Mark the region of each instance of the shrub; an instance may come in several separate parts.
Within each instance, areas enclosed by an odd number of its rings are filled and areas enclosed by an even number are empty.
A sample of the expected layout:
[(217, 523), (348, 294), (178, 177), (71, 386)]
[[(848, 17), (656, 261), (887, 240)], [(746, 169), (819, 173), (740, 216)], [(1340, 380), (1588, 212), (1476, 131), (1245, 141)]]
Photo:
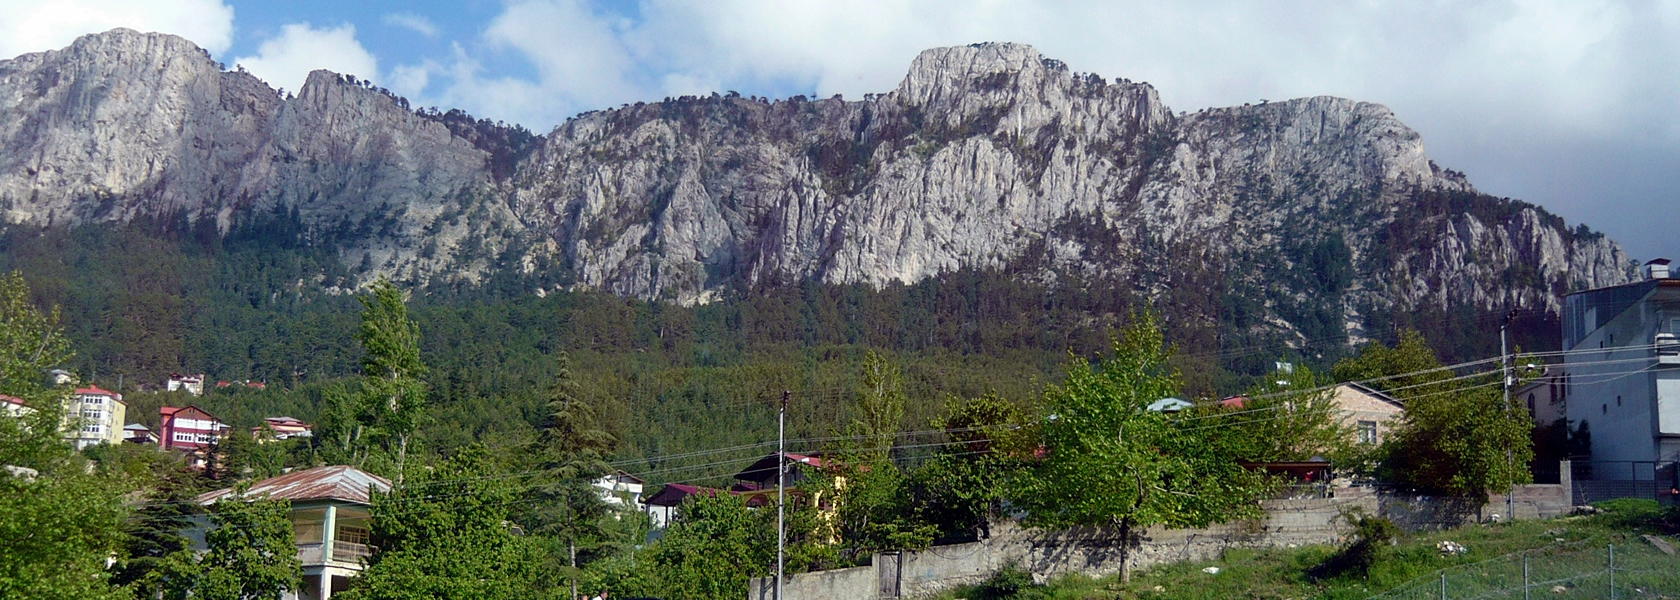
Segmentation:
[(1005, 567), (977, 586), (972, 597), (975, 600), (1009, 600), (1015, 598), (1023, 592), (1038, 587), (1034, 582), (1031, 574), (1011, 565)]
[(1361, 577), (1366, 577), (1385, 547), (1389, 546), (1400, 534), (1399, 527), (1387, 518), (1365, 514), (1358, 508), (1343, 514), (1343, 518), (1355, 526), (1354, 540), (1346, 547), (1332, 557), (1309, 570), (1309, 576), (1315, 581), (1354, 573)]

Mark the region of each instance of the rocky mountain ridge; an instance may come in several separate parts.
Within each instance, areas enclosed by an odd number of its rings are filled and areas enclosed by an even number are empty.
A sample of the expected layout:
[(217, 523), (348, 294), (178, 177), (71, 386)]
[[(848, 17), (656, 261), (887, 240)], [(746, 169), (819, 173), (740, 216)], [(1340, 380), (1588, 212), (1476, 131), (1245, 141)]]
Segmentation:
[(1006, 270), (1036, 282), (1099, 282), (1150, 300), (1191, 288), (1256, 316), (1251, 324), (1309, 337), (1333, 330), (1359, 340), (1373, 312), (1555, 306), (1562, 291), (1627, 282), (1632, 264), (1616, 243), (1524, 203), (1489, 197), (1427, 158), (1421, 138), (1381, 105), (1322, 97), (1173, 114), (1150, 85), (1077, 73), (1021, 44), (982, 44), (925, 51), (896, 89), (859, 100), (794, 98), (775, 102), (732, 95), (670, 99), (578, 115), (540, 138), (451, 112), (410, 111), (407, 102), (352, 77), (317, 71), (294, 96), (281, 94), (243, 71), (229, 72), (190, 42), (172, 36), (116, 30), (81, 38), (66, 49), (0, 61), (0, 203), (8, 222), (44, 225), (170, 216), (229, 228), (243, 216), (278, 206), (295, 211), (317, 241), (334, 243), (348, 265), (418, 281), (475, 280), (496, 269), (518, 269), (552, 284), (600, 289), (623, 295), (693, 304), (803, 281), (884, 285), (915, 282), (960, 268)]

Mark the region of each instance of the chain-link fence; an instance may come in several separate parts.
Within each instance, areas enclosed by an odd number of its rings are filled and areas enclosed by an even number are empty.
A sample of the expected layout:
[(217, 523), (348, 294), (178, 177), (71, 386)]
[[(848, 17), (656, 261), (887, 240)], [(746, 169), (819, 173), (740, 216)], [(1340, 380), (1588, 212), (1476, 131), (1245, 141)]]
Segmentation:
[(1370, 598), (1387, 600), (1556, 599), (1680, 599), (1680, 557), (1667, 554), (1645, 541), (1636, 538), (1629, 543), (1610, 545), (1567, 544), (1453, 567), (1412, 580), (1406, 584)]

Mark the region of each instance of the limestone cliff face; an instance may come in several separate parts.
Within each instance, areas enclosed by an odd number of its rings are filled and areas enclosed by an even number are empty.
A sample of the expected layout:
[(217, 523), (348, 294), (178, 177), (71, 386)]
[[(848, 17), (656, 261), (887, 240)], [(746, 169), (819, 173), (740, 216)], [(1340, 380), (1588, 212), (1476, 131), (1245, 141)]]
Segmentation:
[(452, 133), (445, 125), (409, 111), (395, 98), (359, 82), (324, 71), (313, 72), (296, 96), (284, 96), (246, 72), (226, 72), (202, 50), (180, 37), (120, 30), (80, 38), (68, 48), (0, 61), (0, 202), (9, 221), (50, 224), (132, 219), (142, 215), (216, 219), (223, 230), (241, 213), (280, 205), (297, 209), (303, 219), (319, 227), (318, 235), (350, 238), (346, 247), (388, 270), (416, 265), (421, 231), (439, 214), (476, 201), (491, 184), (488, 153)]
[(1069, 274), (1122, 286), (1154, 299), (1191, 285), (1254, 303), (1264, 325), (1300, 332), (1303, 321), (1329, 322), (1358, 338), (1367, 312), (1442, 307), (1552, 306), (1561, 290), (1621, 283), (1631, 276), (1630, 261), (1614, 243), (1523, 203), (1480, 195), (1461, 175), (1432, 164), (1418, 135), (1380, 105), (1323, 97), (1174, 114), (1147, 84), (1076, 74), (1025, 45), (989, 44), (929, 50), (918, 57), (897, 89), (858, 100), (797, 98), (775, 102), (735, 96), (689, 97), (583, 114), (525, 145), (502, 130), (408, 110), (406, 102), (343, 76), (317, 71), (295, 97), (282, 96), (247, 74), (224, 71), (203, 52), (180, 38), (119, 30), (82, 38), (69, 48), (0, 62), (0, 200), (13, 222), (62, 223), (176, 213), (228, 223), (252, 209), (287, 206), (371, 273), (472, 279), (496, 268), (564, 271), (553, 279), (625, 295), (693, 303), (811, 279), (833, 283), (910, 283), (960, 268), (1006, 269), (1024, 278), (1051, 281)]

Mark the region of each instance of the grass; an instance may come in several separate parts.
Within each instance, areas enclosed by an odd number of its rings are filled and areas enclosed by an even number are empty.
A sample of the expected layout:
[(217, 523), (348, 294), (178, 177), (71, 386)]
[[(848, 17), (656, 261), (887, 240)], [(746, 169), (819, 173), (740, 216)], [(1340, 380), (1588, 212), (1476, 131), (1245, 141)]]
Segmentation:
[[(1606, 512), (1596, 515), (1485, 525), (1403, 535), (1395, 546), (1383, 548), (1366, 576), (1351, 573), (1314, 581), (1308, 571), (1339, 553), (1340, 547), (1316, 546), (1291, 549), (1232, 549), (1218, 560), (1167, 565), (1137, 571), (1130, 583), (1121, 584), (1115, 578), (1063, 577), (1044, 585), (1031, 585), (1030, 575), (1001, 575), (986, 584), (950, 591), (939, 597), (945, 600), (1075, 600), (1098, 599), (1205, 600), (1250, 599), (1254, 600), (1361, 599), (1375, 596), (1395, 600), (1439, 598), (1441, 573), (1447, 574), (1450, 598), (1522, 598), (1523, 556), (1528, 555), (1533, 598), (1608, 598), (1607, 546), (1615, 544), (1617, 598), (1680, 598), (1680, 557), (1665, 555), (1639, 537), (1644, 534), (1672, 535), (1680, 530), (1680, 509), (1663, 510), (1651, 501), (1619, 500), (1599, 504)], [(1435, 545), (1449, 540), (1469, 548), (1464, 554), (1445, 555)], [(1216, 575), (1202, 571), (1211, 565), (1221, 569)], [(1014, 580), (1000, 589), (997, 583), (1008, 576)]]

